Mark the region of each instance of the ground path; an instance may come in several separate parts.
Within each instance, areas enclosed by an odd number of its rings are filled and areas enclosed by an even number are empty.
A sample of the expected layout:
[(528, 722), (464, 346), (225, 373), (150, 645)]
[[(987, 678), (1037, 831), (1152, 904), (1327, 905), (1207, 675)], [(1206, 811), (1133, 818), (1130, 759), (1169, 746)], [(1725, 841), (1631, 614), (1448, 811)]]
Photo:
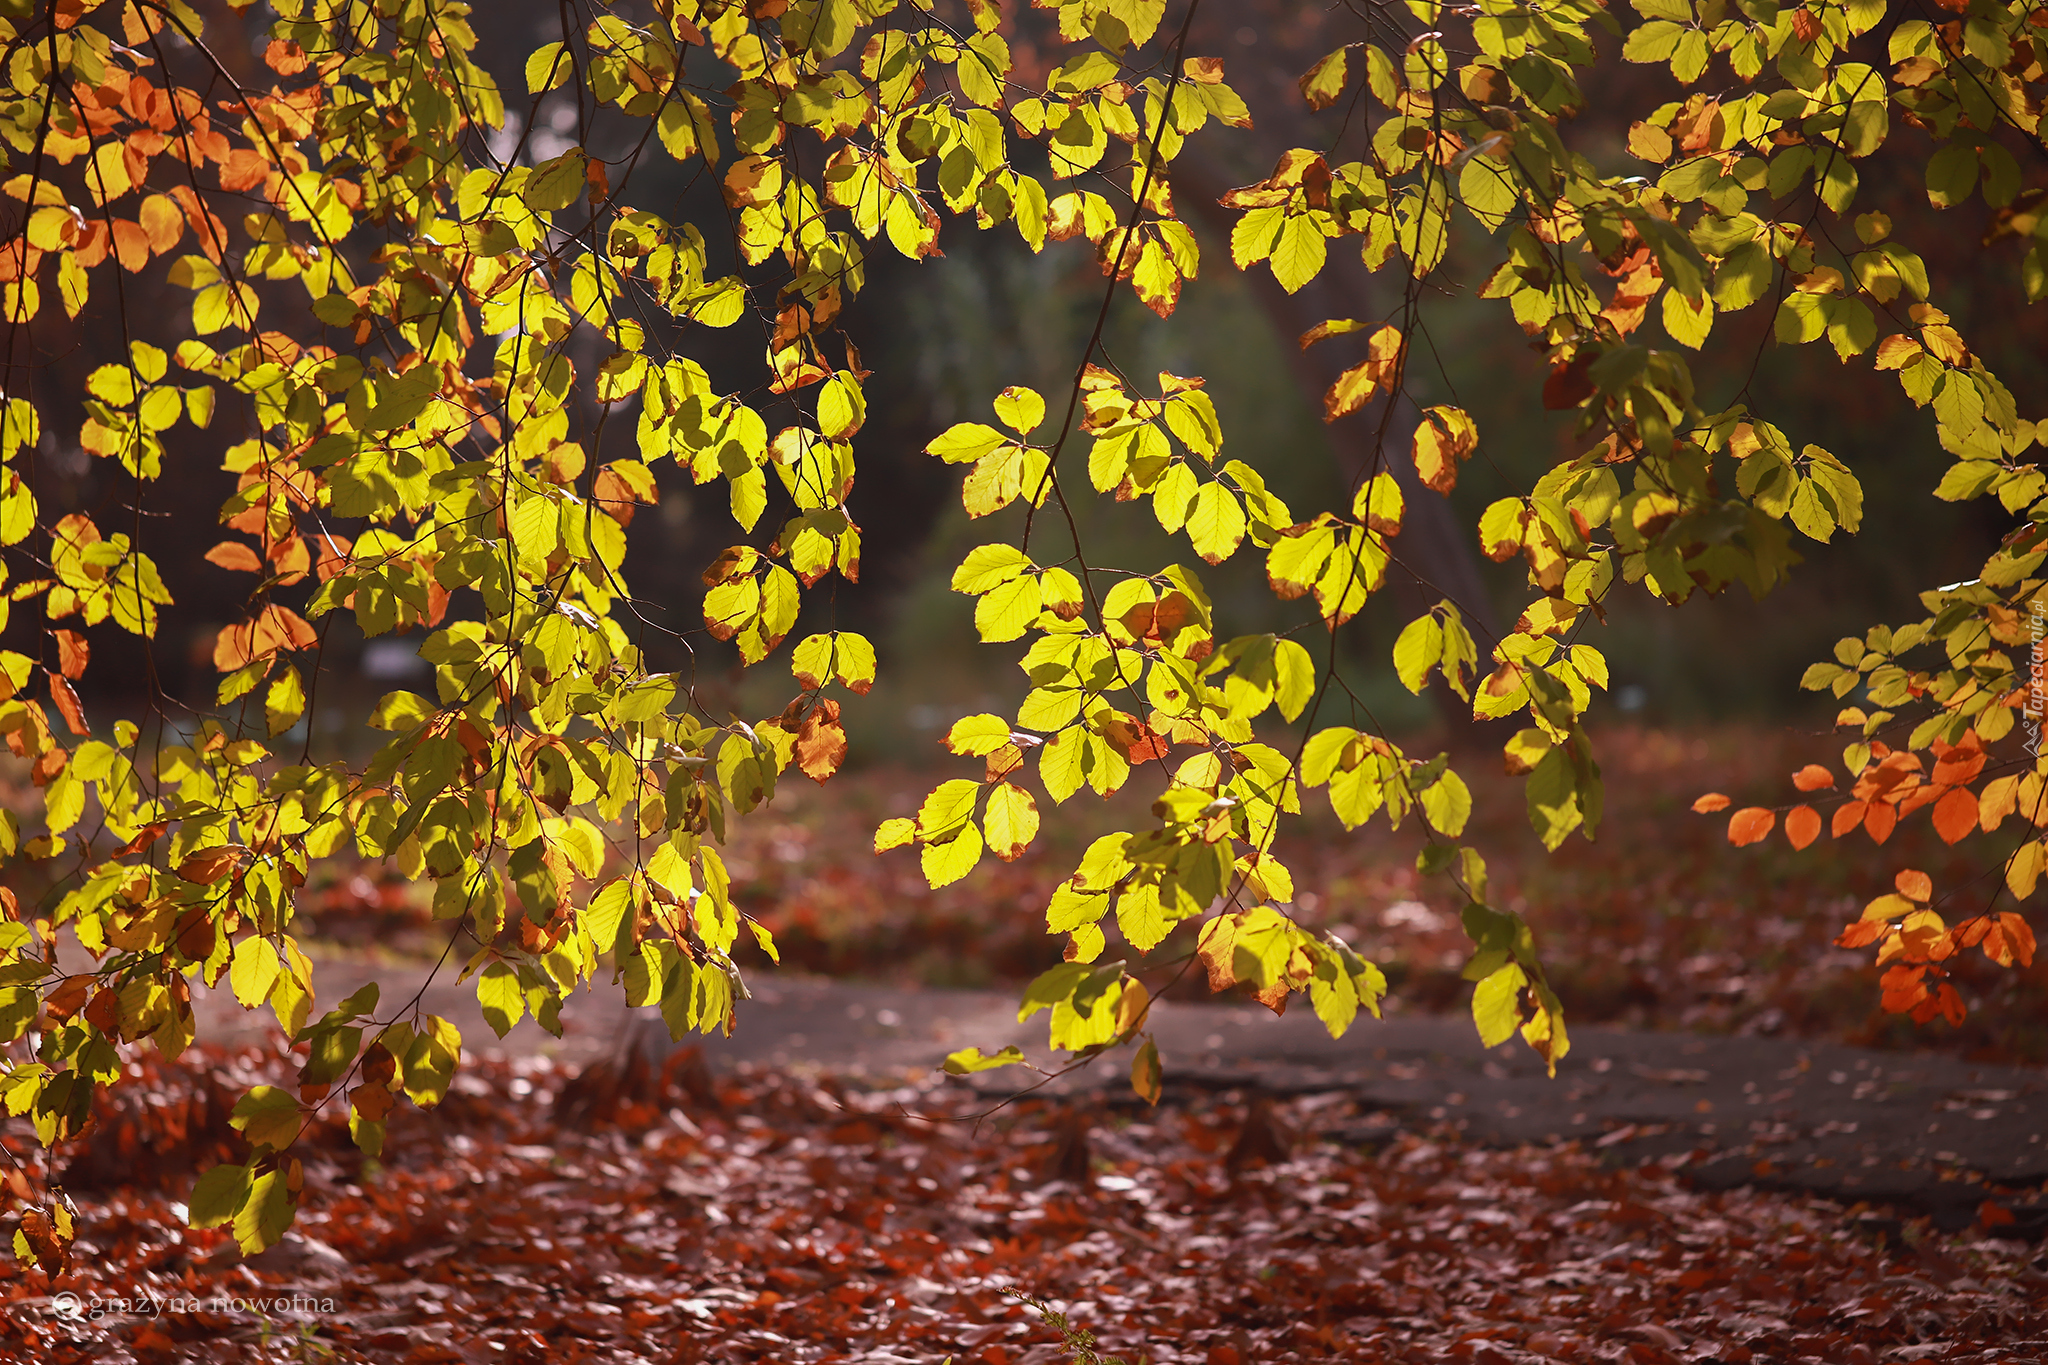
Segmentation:
[[(1555, 1081), (1519, 1040), (1487, 1052), (1465, 1018), (1363, 1019), (1339, 1041), (1304, 1007), (1279, 1018), (1250, 1005), (1157, 1001), (1151, 1021), (1172, 1089), (1346, 1092), (1374, 1116), (1355, 1136), (1364, 1141), (1403, 1128), (1453, 1123), (1471, 1140), (1502, 1145), (1578, 1138), (1626, 1162), (1690, 1152), (1689, 1177), (1714, 1188), (1747, 1184), (1899, 1206), (1954, 1229), (1971, 1223), (1986, 1196), (1983, 1180), (2013, 1191), (2048, 1182), (2048, 1070), (1967, 1063), (1936, 1054), (1883, 1052), (1791, 1040), (1580, 1028)], [(904, 989), (766, 973), (753, 979), (735, 1034), (702, 1040), (704, 1057), (716, 1069), (751, 1063), (881, 1075), (934, 1067), (949, 1049), (1019, 1044), (1034, 1061), (1050, 1066), (1043, 1017), (1018, 1024), (1014, 994)], [(383, 983), (383, 1018), (419, 992), (421, 1008), (455, 1021), (472, 1050), (547, 1053), (577, 1065), (614, 1051), (630, 1030), (648, 1028), (650, 1011), (629, 1011), (615, 987), (578, 993), (563, 1010), (564, 1037), (554, 1040), (528, 1018), (500, 1042), (484, 1023), (471, 986), (456, 984), (456, 970), (324, 960), (314, 966), (321, 1009), (373, 978)], [(241, 1011), (222, 984), (198, 1001), (202, 1039), (253, 1042), (268, 1025), (269, 1013)], [(1062, 1077), (1049, 1088), (1081, 1099), (1128, 1095), (1120, 1056)], [(2028, 1233), (2048, 1232), (2048, 1203), (2023, 1193), (2007, 1200)], [(1014, 1067), (976, 1077), (977, 1087), (997, 1095), (1038, 1078)]]

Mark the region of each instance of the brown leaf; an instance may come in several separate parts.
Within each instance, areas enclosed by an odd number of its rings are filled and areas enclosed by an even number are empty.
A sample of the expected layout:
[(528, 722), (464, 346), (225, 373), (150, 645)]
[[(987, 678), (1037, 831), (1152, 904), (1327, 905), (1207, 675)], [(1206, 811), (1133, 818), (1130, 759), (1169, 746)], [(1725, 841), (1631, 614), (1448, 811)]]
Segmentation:
[(1061, 1123), (1055, 1145), (1044, 1170), (1044, 1178), (1048, 1181), (1066, 1181), (1085, 1186), (1092, 1182), (1092, 1153), (1089, 1140), (1090, 1124), (1088, 1115), (1082, 1108), (1068, 1110)]
[(1255, 1166), (1284, 1163), (1292, 1157), (1292, 1136), (1276, 1117), (1273, 1097), (1261, 1093), (1250, 1103), (1244, 1125), (1236, 1141), (1226, 1154), (1224, 1161), (1226, 1169), (1235, 1174)]
[(176, 942), (179, 952), (194, 962), (201, 962), (210, 957), (218, 941), (218, 925), (208, 905), (200, 905), (192, 908), (179, 922), (176, 929)]
[(1172, 591), (1155, 602), (1141, 603), (1128, 610), (1119, 621), (1141, 645), (1163, 646), (1170, 644), (1183, 627), (1199, 622), (1199, 611), (1191, 600), (1179, 591)]
[(1131, 764), (1136, 765), (1166, 757), (1170, 750), (1169, 742), (1142, 721), (1119, 712), (1112, 712), (1101, 722), (1100, 730), (1104, 738), (1121, 752)]
[(227, 875), (237, 867), (244, 849), (239, 845), (230, 844), (199, 850), (189, 855), (179, 864), (178, 873), (184, 880), (198, 884), (210, 884)]
[(70, 1244), (58, 1235), (51, 1219), (39, 1208), (28, 1208), (23, 1211), (20, 1218), (20, 1232), (45, 1275), (55, 1277), (68, 1269), (70, 1262)]
[(1544, 408), (1551, 410), (1563, 410), (1577, 407), (1595, 392), (1589, 373), (1592, 357), (1590, 352), (1582, 352), (1579, 356), (1567, 364), (1553, 368), (1543, 387), (1542, 398)]
[(44, 999), (44, 1011), (51, 1019), (62, 1022), (74, 1015), (85, 1003), (93, 982), (93, 978), (81, 975), (67, 978), (58, 986), (48, 992)]

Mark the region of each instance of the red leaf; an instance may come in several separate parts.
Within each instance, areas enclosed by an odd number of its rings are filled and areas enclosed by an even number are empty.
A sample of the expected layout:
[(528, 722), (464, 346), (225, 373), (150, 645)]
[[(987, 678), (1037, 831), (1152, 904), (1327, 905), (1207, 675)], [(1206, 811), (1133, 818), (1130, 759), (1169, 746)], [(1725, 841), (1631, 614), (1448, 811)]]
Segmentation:
[(1595, 390), (1589, 374), (1593, 352), (1583, 351), (1570, 363), (1552, 369), (1542, 389), (1542, 401), (1545, 409), (1560, 410), (1577, 407), (1584, 399), (1591, 396)]
[(1819, 814), (1810, 806), (1802, 804), (1787, 813), (1785, 820), (1785, 833), (1795, 849), (1803, 850), (1814, 842), (1819, 836), (1822, 826)]
[(1758, 842), (1767, 837), (1775, 826), (1777, 817), (1774, 811), (1760, 807), (1750, 807), (1738, 811), (1731, 817), (1728, 829), (1728, 837), (1731, 844), (1740, 847)]
[(1891, 805), (1880, 801), (1870, 803), (1864, 818), (1864, 827), (1874, 842), (1881, 844), (1886, 841), (1897, 823), (1897, 810)]

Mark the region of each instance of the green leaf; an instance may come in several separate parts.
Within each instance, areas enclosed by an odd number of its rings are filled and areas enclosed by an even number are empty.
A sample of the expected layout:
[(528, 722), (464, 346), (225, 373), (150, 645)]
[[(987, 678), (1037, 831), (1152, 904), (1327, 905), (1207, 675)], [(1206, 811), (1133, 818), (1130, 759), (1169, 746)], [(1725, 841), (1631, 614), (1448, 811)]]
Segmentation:
[(1027, 436), (1043, 422), (1045, 411), (1044, 401), (1035, 390), (1019, 386), (1010, 386), (995, 399), (994, 406), (997, 417), (1018, 434)]
[(1288, 293), (1295, 293), (1322, 271), (1326, 258), (1328, 242), (1313, 216), (1305, 214), (1287, 217), (1283, 222), (1270, 259), (1275, 278)]
[(1162, 1066), (1156, 1042), (1148, 1036), (1133, 1058), (1130, 1076), (1133, 1092), (1150, 1104), (1156, 1106), (1161, 1096), (1162, 1088)]
[(1242, 542), (1248, 522), (1237, 496), (1220, 482), (1212, 481), (1201, 485), (1187, 519), (1186, 530), (1195, 551), (1212, 566), (1230, 557)]
[(994, 1054), (986, 1054), (977, 1046), (951, 1052), (944, 1060), (943, 1069), (950, 1075), (961, 1076), (1006, 1066), (1024, 1064), (1026, 1060), (1019, 1047), (1011, 1045)]
[[(477, 989), (478, 1001), (485, 1021), (500, 1039), (504, 1038), (523, 1016), (526, 1006), (525, 997), (516, 973), (504, 962), (493, 962), (478, 976)], [(614, 882), (614, 887), (623, 887), (623, 883)]]
[(953, 591), (969, 594), (982, 594), (1014, 579), (1032, 568), (1032, 562), (1024, 552), (1006, 543), (978, 546), (968, 554), (955, 571), (951, 583)]
[(942, 433), (927, 445), (926, 452), (950, 463), (972, 463), (992, 453), (1010, 440), (1003, 433), (983, 423), (959, 423)]
[(928, 884), (935, 889), (948, 885), (966, 876), (977, 865), (985, 847), (981, 831), (970, 822), (947, 842), (938, 844), (926, 843), (920, 851), (921, 866)]
[(1482, 1044), (1490, 1048), (1508, 1040), (1521, 1024), (1521, 993), (1529, 980), (1520, 965), (1510, 962), (1495, 970), (1478, 983), (1474, 991), (1472, 1010)]
[(541, 45), (527, 59), (524, 70), (529, 93), (537, 95), (560, 86), (574, 70), (574, 61), (565, 52), (563, 43), (558, 41)]
[(196, 1183), (188, 1199), (188, 1225), (196, 1229), (216, 1227), (234, 1218), (248, 1196), (251, 1180), (250, 1168), (245, 1165), (218, 1165), (207, 1170)]
[(1296, 720), (1314, 697), (1316, 682), (1315, 666), (1306, 648), (1291, 640), (1276, 641), (1273, 661), (1276, 674), (1275, 701), (1284, 718), (1290, 722)]
[(241, 1131), (254, 1147), (280, 1150), (290, 1145), (302, 1130), (303, 1116), (299, 1101), (290, 1091), (268, 1085), (260, 1085), (253, 1088), (235, 1104), (229, 1120), (231, 1126)]
[(580, 147), (572, 149), (534, 168), (522, 186), (520, 196), (527, 207), (537, 212), (550, 212), (566, 208), (584, 194), (588, 179), (588, 158)]
[(1411, 692), (1419, 695), (1426, 688), (1429, 670), (1438, 664), (1443, 652), (1443, 634), (1441, 626), (1433, 614), (1426, 614), (1411, 621), (1397, 638), (1393, 651), (1393, 660), (1398, 678)]
[(1052, 1008), (1055, 1004), (1070, 999), (1077, 987), (1096, 970), (1089, 964), (1077, 963), (1063, 963), (1042, 973), (1029, 984), (1023, 994), (1017, 1018), (1019, 1022), (1025, 1022), (1040, 1010)]
[(975, 624), (982, 639), (987, 642), (996, 643), (1017, 639), (1036, 621), (1042, 606), (1042, 598), (1037, 578), (1019, 577), (1004, 582), (984, 592), (976, 605)]
[(238, 1247), (244, 1256), (255, 1254), (277, 1243), (292, 1223), (295, 1200), (281, 1172), (272, 1171), (253, 1178), (246, 1199), (234, 1217), (233, 1225)]

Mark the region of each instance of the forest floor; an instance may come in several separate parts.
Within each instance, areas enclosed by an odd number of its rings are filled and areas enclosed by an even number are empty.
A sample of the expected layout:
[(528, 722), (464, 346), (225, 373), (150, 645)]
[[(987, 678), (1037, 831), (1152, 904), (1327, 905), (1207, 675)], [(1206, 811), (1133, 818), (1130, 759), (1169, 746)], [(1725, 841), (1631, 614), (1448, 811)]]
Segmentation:
[[(733, 846), (735, 885), (776, 932), (791, 972), (754, 964), (737, 1034), (676, 1051), (660, 1071), (617, 1064), (639, 1023), (603, 992), (576, 998), (559, 1043), (527, 1023), (496, 1041), (450, 970), (426, 979), (440, 942), (413, 889), (364, 875), (313, 889), (321, 999), (371, 976), (463, 1028), (466, 1065), (438, 1111), (396, 1115), (382, 1161), (364, 1161), (329, 1119), (309, 1132), (305, 1205), (287, 1242), (244, 1264), (224, 1231), (185, 1228), (181, 1198), (199, 1169), (245, 1155), (224, 1111), (246, 1083), (287, 1080), (296, 1062), (230, 1001), (207, 1003), (199, 1049), (175, 1065), (138, 1055), (139, 1085), (114, 1090), (62, 1174), (80, 1212), (79, 1258), (62, 1280), (0, 1270), (0, 1360), (755, 1361), (1045, 1365), (1074, 1355), (1030, 1295), (1127, 1360), (1247, 1365), (1254, 1361), (2029, 1362), (2048, 1360), (2048, 1227), (2043, 970), (1966, 976), (1971, 1020), (1915, 1033), (1878, 1013), (1869, 961), (1827, 943), (1900, 866), (1959, 881), (1968, 868), (1923, 829), (1903, 825), (1887, 846), (1728, 849), (1719, 822), (1685, 810), (1709, 783), (1742, 803), (1782, 801), (1791, 770), (1826, 753), (1799, 736), (1640, 732), (1607, 738), (1610, 822), (1598, 844), (1545, 860), (1505, 795), (1482, 785), (1470, 838), (1493, 856), (1496, 899), (1527, 914), (1574, 1017), (1574, 1049), (1551, 1082), (1524, 1048), (1484, 1052), (1455, 1008), (1462, 943), (1448, 889), (1414, 876), (1411, 849), (1382, 835), (1314, 830), (1291, 850), (1304, 920), (1342, 931), (1395, 977), (1397, 1010), (1334, 1043), (1309, 1014), (1168, 995), (1155, 1018), (1168, 1084), (1156, 1109), (1133, 1097), (1112, 1059), (1020, 1095), (1013, 1069), (961, 1083), (932, 1069), (946, 1049), (1044, 1038), (1017, 1020), (1000, 987), (1058, 958), (1040, 930), (1044, 887), (1077, 859), (1082, 835), (1050, 819), (1041, 851), (931, 893), (904, 858), (875, 860), (863, 844), (878, 819), (912, 809), (932, 778), (894, 772), (848, 773), (821, 794), (793, 783)], [(7, 1174), (9, 1204), (33, 1188), (19, 1169)]]

